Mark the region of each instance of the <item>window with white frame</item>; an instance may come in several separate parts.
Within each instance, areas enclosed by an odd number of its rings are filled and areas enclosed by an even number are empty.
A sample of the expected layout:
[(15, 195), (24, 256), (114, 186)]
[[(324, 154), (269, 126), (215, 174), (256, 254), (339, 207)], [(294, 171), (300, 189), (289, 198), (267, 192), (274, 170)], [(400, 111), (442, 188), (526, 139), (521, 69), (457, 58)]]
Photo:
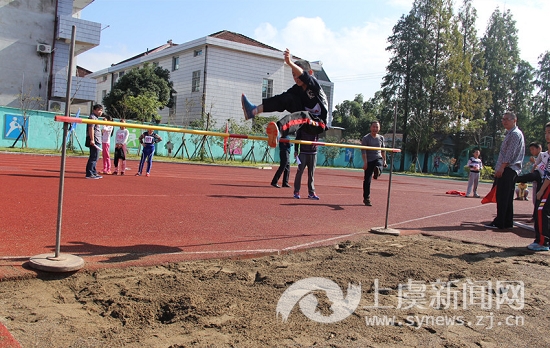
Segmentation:
[(269, 98), (273, 96), (273, 80), (267, 79), (263, 79), (262, 86), (262, 98), (264, 99)]
[(192, 92), (198, 92), (200, 89), (200, 75), (201, 71), (199, 69), (198, 71), (194, 71), (192, 77)]
[(179, 56), (175, 57), (173, 57), (172, 60), (172, 71), (175, 71), (179, 69)]
[(198, 49), (200, 50), (195, 50), (194, 53), (194, 57), (201, 56), (202, 54), (202, 49)]

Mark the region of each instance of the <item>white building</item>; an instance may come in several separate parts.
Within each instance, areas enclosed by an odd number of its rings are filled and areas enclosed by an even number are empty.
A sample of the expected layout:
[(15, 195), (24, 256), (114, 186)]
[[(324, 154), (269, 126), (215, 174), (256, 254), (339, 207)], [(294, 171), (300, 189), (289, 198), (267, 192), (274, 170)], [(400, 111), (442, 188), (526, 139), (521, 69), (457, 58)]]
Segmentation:
[[(24, 95), (40, 101), (34, 109), (46, 109), (56, 106), (63, 106), (66, 98), (67, 81), (72, 25), (76, 26), (76, 36), (75, 56), (76, 56), (100, 44), (101, 24), (80, 19), (80, 11), (94, 0), (22, 0), (18, 1), (8, 0), (0, 0), (0, 21), (2, 29), (0, 33), (0, 105), (21, 108), (20, 95)], [(88, 103), (95, 99), (95, 80), (77, 76), (76, 58), (73, 71), (71, 97), (73, 103)]]
[[(274, 48), (237, 33), (223, 31), (183, 44), (174, 44), (170, 39), (166, 44), (87, 76), (97, 79), (96, 102), (100, 103), (119, 77), (131, 69), (138, 68), (147, 62), (158, 65), (170, 71), (176, 98), (175, 107), (159, 111), (163, 123), (187, 126), (190, 121), (200, 118), (201, 114), (210, 114), (218, 127), (224, 124), (228, 119), (243, 120), (240, 96), (244, 92), (252, 103), (260, 104), (263, 98), (282, 93), (294, 84), (290, 67), (284, 64), (283, 51)], [(311, 62), (312, 67), (329, 100), (329, 111), (332, 110), (334, 84), (329, 79), (319, 62)]]

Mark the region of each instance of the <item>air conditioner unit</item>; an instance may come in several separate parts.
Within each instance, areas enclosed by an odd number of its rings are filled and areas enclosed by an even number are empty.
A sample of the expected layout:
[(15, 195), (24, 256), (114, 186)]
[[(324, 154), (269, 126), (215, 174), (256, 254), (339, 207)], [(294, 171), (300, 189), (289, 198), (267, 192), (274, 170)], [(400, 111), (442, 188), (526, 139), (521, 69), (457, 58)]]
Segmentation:
[(48, 111), (56, 112), (60, 113), (64, 113), (65, 111), (65, 102), (62, 102), (53, 100), (49, 100), (48, 103)]
[(37, 47), (37, 52), (47, 54), (51, 53), (51, 47), (50, 45), (42, 44), (38, 44)]

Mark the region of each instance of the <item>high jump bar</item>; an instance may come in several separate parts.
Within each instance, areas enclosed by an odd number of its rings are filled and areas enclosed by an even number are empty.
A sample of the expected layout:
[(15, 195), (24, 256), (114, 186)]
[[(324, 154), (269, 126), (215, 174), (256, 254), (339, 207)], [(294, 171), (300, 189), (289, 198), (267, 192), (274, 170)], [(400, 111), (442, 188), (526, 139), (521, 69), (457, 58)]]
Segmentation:
[[(58, 122), (73, 123), (95, 124), (102, 125), (119, 126), (130, 128), (148, 129), (199, 135), (253, 140), (268, 141), (268, 137), (250, 135), (236, 134), (198, 130), (170, 127), (139, 124), (89, 119), (56, 115), (53, 119)], [(285, 143), (291, 143), (305, 145), (313, 145), (366, 150), (384, 151), (396, 153), (401, 152), (401, 149), (378, 147), (373, 147), (358, 145), (320, 142), (314, 142), (310, 141), (281, 138), (279, 141)]]

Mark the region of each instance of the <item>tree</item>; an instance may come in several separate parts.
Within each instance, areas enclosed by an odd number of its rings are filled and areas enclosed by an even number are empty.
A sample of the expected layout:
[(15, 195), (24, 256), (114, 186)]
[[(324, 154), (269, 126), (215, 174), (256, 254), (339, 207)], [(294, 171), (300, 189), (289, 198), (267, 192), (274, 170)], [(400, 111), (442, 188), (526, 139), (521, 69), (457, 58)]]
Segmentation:
[(152, 92), (144, 92), (146, 93), (135, 96), (131, 95), (127, 95), (123, 98), (122, 103), (127, 111), (128, 110), (130, 114), (136, 115), (136, 120), (143, 122), (149, 122), (152, 120), (159, 122), (161, 117), (158, 114), (158, 109), (163, 105)]
[(533, 102), (533, 122), (537, 127), (539, 133), (542, 133), (542, 128), (550, 119), (550, 51), (546, 51), (545, 53), (540, 55), (539, 58), (538, 67), (535, 72), (535, 78), (534, 83), (537, 90)]
[(526, 139), (539, 139), (543, 138), (539, 129), (533, 124), (532, 105), (533, 98), (532, 96), (535, 85), (533, 83), (534, 73), (534, 69), (528, 62), (521, 60), (518, 65), (512, 81), (512, 93), (510, 110), (514, 112), (518, 119), (518, 125), (522, 130)]
[[(408, 126), (410, 113), (412, 82), (414, 74), (413, 68), (416, 59), (415, 54), (415, 41), (417, 37), (416, 33), (418, 29), (419, 22), (417, 17), (412, 12), (406, 16), (402, 16), (393, 29), (393, 34), (388, 38), (389, 46), (385, 49), (392, 54), (389, 64), (386, 69), (389, 72), (384, 76), (382, 84), (382, 95), (388, 105), (398, 103), (398, 124), (401, 124), (401, 131), (403, 135), (401, 148), (404, 152), (405, 147), (408, 142)], [(405, 156), (400, 156), (400, 169), (404, 169)]]
[[(134, 68), (124, 75), (116, 82), (111, 91), (107, 94), (103, 100), (106, 110), (111, 116), (123, 119), (129, 119), (140, 120), (146, 122), (150, 121), (156, 112), (148, 115), (139, 114), (135, 108), (131, 109), (126, 103), (129, 101), (136, 103), (143, 103), (147, 100), (153, 98), (157, 101), (158, 108), (171, 107), (172, 103), (173, 84), (170, 80), (170, 74), (168, 70), (161, 67), (145, 63), (143, 67), (139, 68)], [(140, 96), (146, 96), (145, 100), (143, 98), (136, 100), (129, 97), (137, 98)]]
[[(512, 15), (509, 10), (503, 13), (497, 8), (492, 14), (485, 34), (481, 41), (485, 53), (484, 57), (485, 61), (484, 71), (487, 77), (488, 87), (492, 94), (490, 104), (485, 114), (488, 128), (486, 129), (486, 133), (496, 140), (502, 131), (500, 120), (504, 112), (512, 106), (512, 94), (513, 81), (519, 61), (519, 55), (517, 31)], [(489, 158), (484, 161), (488, 164), (492, 166), (498, 144), (491, 150)]]
[(490, 99), (490, 93), (487, 89), (487, 81), (483, 71), (483, 56), (475, 25), (477, 18), (477, 11), (472, 5), (472, 0), (464, 0), (454, 21), (450, 48), (451, 54), (446, 82), (448, 86), (448, 107), (450, 122), (449, 133), (454, 135), (455, 143), (454, 153), (450, 156), (457, 158), (463, 150), (473, 144), (479, 146), (481, 138), (481, 128), (485, 126), (484, 116)]

